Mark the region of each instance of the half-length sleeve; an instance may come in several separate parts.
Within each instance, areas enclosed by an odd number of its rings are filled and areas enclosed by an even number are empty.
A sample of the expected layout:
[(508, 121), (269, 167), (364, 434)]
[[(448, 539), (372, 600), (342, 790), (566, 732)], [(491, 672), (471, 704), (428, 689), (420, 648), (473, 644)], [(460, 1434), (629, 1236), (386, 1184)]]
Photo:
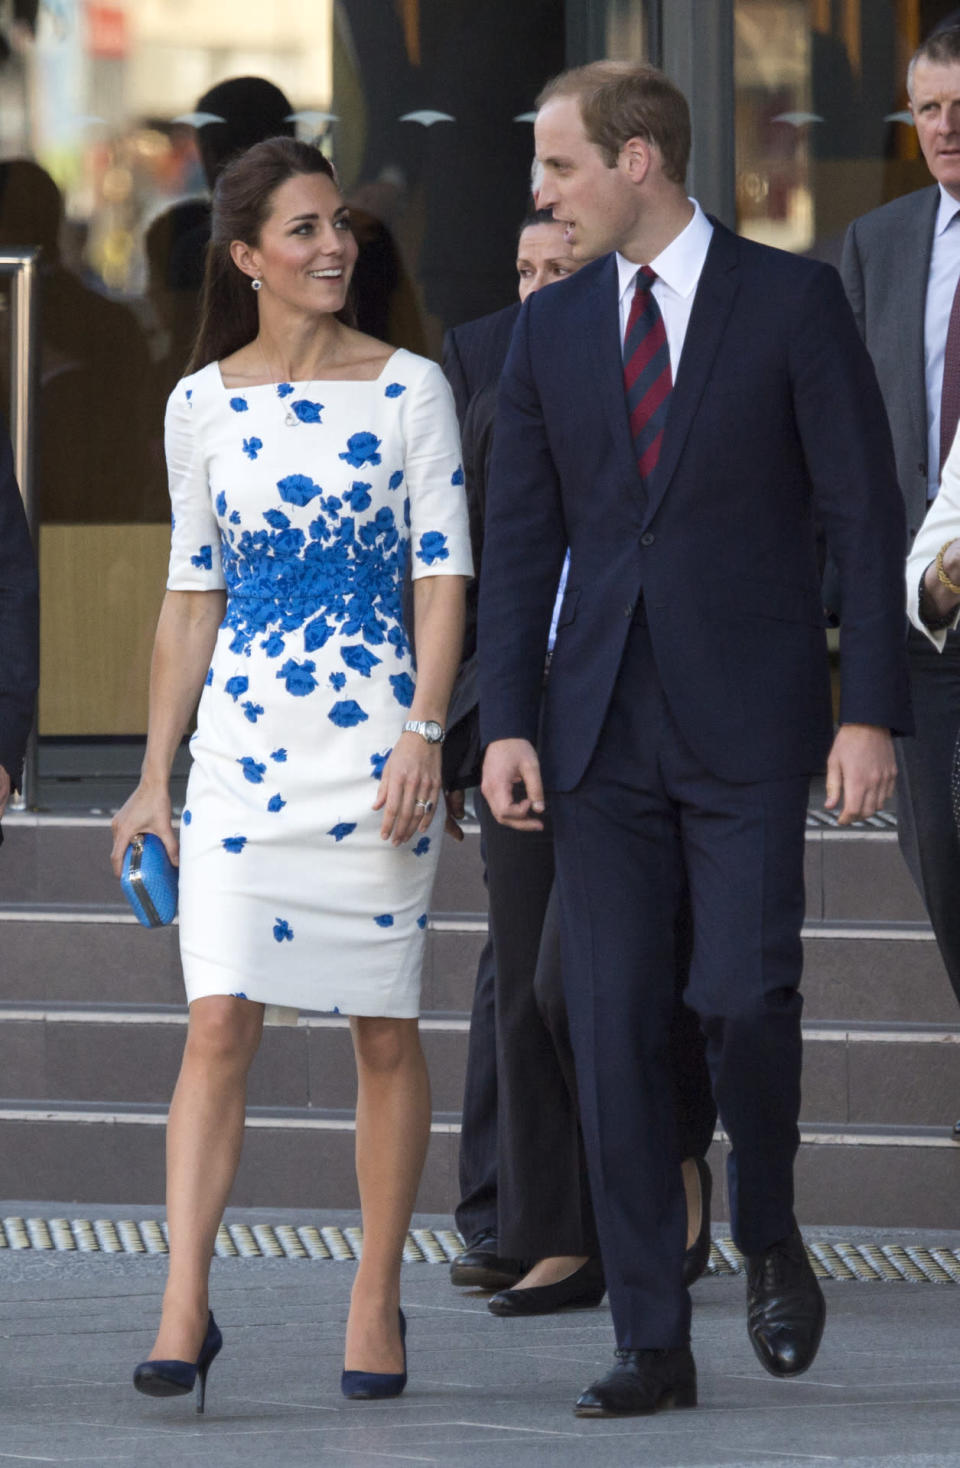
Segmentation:
[(411, 386), (404, 419), (406, 500), (405, 511), (411, 534), (411, 572), (413, 578), (437, 575), (473, 576), (473, 566), (458, 424), (452, 391), (438, 365), (425, 361), (423, 375)]
[(178, 383), (168, 399), (165, 421), (165, 450), (171, 506), (171, 546), (167, 590), (222, 590), (225, 584), (221, 563), (219, 526), (213, 507), (207, 473), (194, 420), (193, 391), (187, 378)]

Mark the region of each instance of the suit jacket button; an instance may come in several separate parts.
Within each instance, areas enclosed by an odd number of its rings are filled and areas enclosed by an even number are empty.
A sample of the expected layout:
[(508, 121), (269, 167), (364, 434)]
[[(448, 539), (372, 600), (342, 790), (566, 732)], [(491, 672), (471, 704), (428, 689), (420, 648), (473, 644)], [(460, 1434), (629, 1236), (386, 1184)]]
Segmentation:
[(648, 547), (654, 544), (655, 540), (655, 535), (651, 532), (648, 531), (641, 536), (641, 546)]

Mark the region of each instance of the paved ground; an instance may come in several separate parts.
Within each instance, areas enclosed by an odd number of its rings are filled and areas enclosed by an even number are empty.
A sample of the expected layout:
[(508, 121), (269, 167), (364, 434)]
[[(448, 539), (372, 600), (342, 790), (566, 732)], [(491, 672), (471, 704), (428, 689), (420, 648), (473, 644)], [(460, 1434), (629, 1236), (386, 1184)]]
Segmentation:
[[(483, 1297), (452, 1290), (443, 1265), (405, 1265), (404, 1302), (408, 1316), (410, 1383), (404, 1397), (389, 1403), (346, 1403), (338, 1391), (343, 1329), (355, 1265), (339, 1262), (219, 1259), (213, 1265), (213, 1302), (226, 1344), (209, 1377), (207, 1416), (197, 1419), (191, 1399), (150, 1400), (133, 1392), (130, 1368), (149, 1348), (165, 1269), (163, 1258), (8, 1251), (0, 1253), (0, 1463), (136, 1464), (136, 1468), (300, 1468), (387, 1468), (391, 1464), (434, 1464), (444, 1468), (633, 1468), (797, 1468), (798, 1464), (845, 1464), (857, 1468), (947, 1468), (960, 1462), (960, 1286), (827, 1282), (829, 1320), (823, 1348), (812, 1372), (795, 1382), (777, 1382), (760, 1371), (745, 1336), (742, 1278), (705, 1278), (694, 1290), (694, 1345), (700, 1373), (700, 1409), (625, 1421), (578, 1421), (570, 1411), (578, 1390), (612, 1364), (610, 1319), (606, 1308), (535, 1321), (503, 1321), (488, 1315)], [(916, 1244), (957, 1246), (957, 1237), (914, 1235)], [(45, 1216), (72, 1216), (68, 1205), (42, 1205)], [(819, 1238), (841, 1237), (851, 1231), (820, 1229)], [(270, 1220), (306, 1221), (274, 1210)]]

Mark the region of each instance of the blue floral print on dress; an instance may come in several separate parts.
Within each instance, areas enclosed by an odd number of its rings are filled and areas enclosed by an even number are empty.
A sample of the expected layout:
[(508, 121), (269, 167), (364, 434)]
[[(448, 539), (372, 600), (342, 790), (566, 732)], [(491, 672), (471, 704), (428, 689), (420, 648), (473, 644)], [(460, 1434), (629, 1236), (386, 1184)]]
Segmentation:
[(346, 683), (346, 675), (341, 672), (337, 671), (331, 673), (328, 680), (332, 688), (336, 691), (341, 691), (344, 687)]
[(283, 530), (289, 528), (291, 523), (289, 517), (280, 510), (276, 509), (270, 509), (262, 513), (263, 517), (270, 526), (276, 530)]
[(235, 510), (231, 512), (229, 519), (230, 525), (239, 525), (241, 522), (241, 517), (238, 511)]
[(386, 913), (375, 916), (373, 920), (379, 926), (383, 928), (388, 928), (394, 926), (394, 918), (392, 914)]
[(227, 503), (225, 494), (222, 490), (216, 497), (215, 502), (215, 509), (218, 516), (224, 516), (227, 508)]
[(272, 632), (269, 637), (262, 641), (260, 645), (268, 657), (273, 658), (277, 657), (282, 654), (285, 649), (285, 643), (283, 637), (277, 632)]
[(204, 545), (199, 548), (199, 553), (190, 557), (191, 564), (201, 569), (212, 570), (212, 547), (209, 545)]
[(359, 468), (368, 463), (375, 466), (380, 464), (381, 458), (378, 450), (382, 441), (371, 432), (360, 432), (350, 436), (347, 441), (347, 451), (339, 453), (339, 458), (349, 463), (352, 467)]
[(408, 708), (412, 705), (415, 689), (413, 681), (407, 672), (389, 676), (389, 681), (394, 691), (394, 696), (401, 705)]
[(337, 726), (343, 728), (351, 728), (367, 720), (368, 715), (355, 700), (344, 700), (335, 704), (328, 712), (328, 718)]
[(464, 474), (462, 466), (458, 466), (458, 467), (451, 476), (451, 487), (459, 487), (464, 485)]
[(376, 656), (360, 643), (355, 645), (341, 646), (340, 655), (343, 661), (351, 670), (359, 673), (366, 678), (370, 678), (372, 668), (381, 664), (382, 659)]
[(234, 854), (238, 854), (242, 852), (247, 842), (247, 837), (239, 835), (237, 836), (223, 838), (221, 844), (226, 852)]
[(181, 820), (183, 824), (189, 826), (192, 820), (192, 812), (188, 809), (184, 809), (182, 813)]
[(340, 822), (330, 829), (326, 834), (334, 837), (336, 842), (339, 843), (356, 829), (356, 823)]
[(288, 382), (283, 382), (278, 384), (276, 390), (278, 397), (283, 399), (292, 394), (295, 390), (292, 384)]
[(267, 802), (267, 810), (271, 813), (277, 813), (285, 807), (287, 803), (278, 792)]
[(317, 665), (311, 660), (304, 660), (301, 664), (292, 658), (287, 660), (277, 673), (276, 678), (284, 680), (287, 692), (294, 696), (301, 697), (306, 696), (313, 692), (318, 685), (317, 681), (313, 676)]
[(404, 384), (394, 382), (387, 385), (385, 389), (385, 396), (388, 398), (398, 398), (406, 389)]
[(382, 753), (375, 753), (370, 756), (370, 761), (372, 768), (371, 773), (371, 777), (379, 781), (382, 777), (384, 768), (389, 757), (392, 752), (392, 748)]
[(262, 705), (257, 704), (250, 700), (246, 700), (242, 706), (244, 717), (251, 723), (256, 724), (259, 717), (263, 715), (265, 711)]
[(249, 438), (244, 438), (242, 448), (244, 453), (251, 461), (255, 461), (259, 452), (263, 446), (262, 440), (258, 436), (253, 436)]
[(257, 762), (252, 756), (240, 757), (237, 761), (242, 767), (244, 778), (251, 783), (256, 784), (262, 783), (266, 768), (265, 764)]
[(324, 405), (305, 399), (300, 399), (290, 405), (299, 422), (307, 424), (315, 423), (319, 425), (322, 421), (321, 415)]
[(388, 489), (392, 491), (396, 490), (403, 481), (404, 475), (403, 470), (397, 470), (392, 473), (388, 482)]
[(273, 936), (278, 943), (285, 941), (292, 941), (294, 937), (294, 931), (287, 920), (278, 917), (275, 921), (273, 929)]
[(420, 547), (415, 556), (429, 566), (435, 562), (447, 559), (449, 555), (446, 545), (447, 536), (437, 531), (429, 531), (420, 536)]
[(422, 930), (427, 927), (428, 917), (427, 913), (423, 912), (417, 919), (417, 927)]
[(271, 752), (270, 757), (273, 760), (278, 763), (284, 763), (287, 759), (287, 750), (281, 747)]
[(412, 854), (418, 857), (425, 855), (429, 851), (431, 843), (430, 838), (424, 835), (420, 839), (412, 849)]
[(229, 405), (233, 411), (239, 413), (248, 411), (248, 404), (245, 398), (241, 396), (235, 396), (230, 399)]
[(212, 686), (214, 675), (212, 665), (208, 670), (205, 680), (205, 686)]
[(301, 507), (305, 505), (322, 493), (321, 487), (314, 482), (310, 476), (301, 474), (292, 474), (277, 482), (277, 487), (280, 492), (281, 498), (288, 503)]
[(235, 704), (241, 695), (247, 691), (249, 686), (249, 679), (244, 675), (236, 675), (228, 679), (225, 684), (225, 692), (232, 697)]

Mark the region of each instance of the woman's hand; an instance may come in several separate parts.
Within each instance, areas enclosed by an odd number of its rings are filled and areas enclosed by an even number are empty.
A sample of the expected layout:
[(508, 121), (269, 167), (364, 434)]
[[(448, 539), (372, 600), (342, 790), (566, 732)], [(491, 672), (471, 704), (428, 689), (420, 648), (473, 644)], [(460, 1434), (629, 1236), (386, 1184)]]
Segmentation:
[(440, 794), (441, 780), (441, 746), (427, 743), (418, 733), (406, 732), (400, 735), (386, 763), (372, 809), (385, 811), (380, 832), (382, 840), (391, 840), (394, 846), (401, 845), (418, 832), (426, 832), (432, 821)]
[(137, 788), (115, 816), (111, 824), (114, 840), (111, 855), (111, 863), (115, 876), (120, 877), (126, 848), (135, 835), (151, 832), (161, 839), (173, 864), (179, 866), (179, 843), (172, 825), (171, 804), (167, 785), (152, 784), (141, 781)]

